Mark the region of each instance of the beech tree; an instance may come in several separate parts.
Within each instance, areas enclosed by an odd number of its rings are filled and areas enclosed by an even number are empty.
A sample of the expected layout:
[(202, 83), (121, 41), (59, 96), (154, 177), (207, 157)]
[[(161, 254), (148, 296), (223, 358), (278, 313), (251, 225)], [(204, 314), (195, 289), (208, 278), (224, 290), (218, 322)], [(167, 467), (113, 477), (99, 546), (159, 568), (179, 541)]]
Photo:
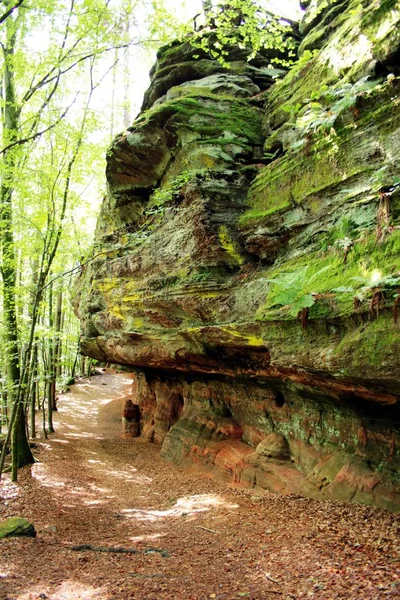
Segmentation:
[[(43, 306), (52, 268), (56, 263), (62, 237), (76, 201), (76, 189), (82, 176), (82, 148), (89, 154), (97, 152), (86, 139), (96, 128), (98, 121), (91, 107), (95, 93), (113, 67), (112, 59), (116, 49), (142, 43), (141, 38), (129, 39), (122, 24), (144, 5), (134, 0), (39, 0), (33, 5), (24, 1), (3, 0), (0, 20), (3, 24), (0, 39), (2, 54), (1, 140), (0, 157), (0, 242), (3, 316), (2, 325), (3, 353), (6, 375), (7, 404), (11, 409), (7, 433), (0, 461), (0, 475), (10, 440), (12, 455), (12, 479), (17, 479), (17, 468), (34, 461), (27, 438), (26, 410), (37, 370), (38, 324), (46, 319)], [(54, 366), (50, 364), (47, 379), (49, 417), (48, 430), (52, 430), (51, 415), (54, 393)], [(24, 261), (29, 254), (35, 265), (31, 277)], [(49, 340), (50, 360), (54, 362), (56, 344)], [(33, 283), (27, 293), (20, 284), (27, 277)], [(61, 261), (64, 271), (76, 257), (70, 255), (68, 262)], [(53, 319), (51, 310), (46, 325), (51, 328)], [(29, 249), (26, 243), (26, 236), (30, 237)]]
[(13, 469), (34, 461), (28, 442), (26, 434), (24, 409), (22, 399), (22, 391), (19, 385), (21, 376), (18, 339), (18, 329), (16, 307), (16, 294), (17, 272), (14, 240), (12, 199), (14, 191), (14, 182), (19, 158), (17, 146), (21, 109), (17, 102), (16, 94), (14, 62), (18, 28), (18, 15), (14, 19), (10, 6), (5, 7), (9, 9), (5, 24), (5, 39), (2, 45), (4, 57), (2, 123), (2, 131), (3, 155), (1, 169), (2, 179), (0, 191), (0, 236), (1, 272), (3, 283), (4, 334), (6, 345), (6, 363), (8, 398), (12, 408), (8, 437), (3, 448), (4, 454), (9, 439), (12, 433), (13, 457)]

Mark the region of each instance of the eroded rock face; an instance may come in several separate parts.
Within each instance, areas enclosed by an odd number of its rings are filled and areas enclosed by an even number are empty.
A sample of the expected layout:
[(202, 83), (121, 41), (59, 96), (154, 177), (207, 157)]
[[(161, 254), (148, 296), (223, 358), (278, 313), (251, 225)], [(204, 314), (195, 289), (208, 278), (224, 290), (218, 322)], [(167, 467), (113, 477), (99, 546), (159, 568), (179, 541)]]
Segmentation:
[(77, 312), (83, 323), (83, 351), (91, 357), (137, 368), (136, 399), (140, 406), (142, 437), (160, 444), (163, 456), (180, 464), (193, 465), (237, 483), (323, 498), (352, 500), (400, 511), (400, 410), (399, 252), (400, 248), (400, 82), (395, 71), (400, 47), (400, 13), (397, 3), (332, 2), (309, 2), (301, 28), (300, 60), (288, 74), (271, 65), (271, 51), (246, 63), (246, 51), (230, 50), (230, 71), (184, 42), (160, 50), (140, 117), (112, 143), (107, 159), (108, 194), (99, 220), (95, 251), (105, 252), (86, 267), (77, 284)]
[(163, 457), (184, 466), (196, 466), (202, 471), (238, 484), (257, 486), (284, 494), (301, 493), (315, 498), (349, 500), (376, 505), (391, 510), (399, 510), (398, 492), (379, 465), (394, 463), (398, 436), (394, 430), (396, 410), (363, 403), (342, 402), (319, 391), (316, 387), (279, 381), (273, 387), (270, 380), (242, 380), (235, 378), (183, 377), (137, 372), (137, 397), (142, 409), (143, 420), (142, 433), (146, 440), (160, 443)]
[(122, 421), (122, 430), (121, 437), (128, 439), (134, 437), (138, 437), (140, 434), (140, 409), (138, 405), (133, 403), (131, 399), (129, 397), (123, 401), (123, 405), (121, 413)]

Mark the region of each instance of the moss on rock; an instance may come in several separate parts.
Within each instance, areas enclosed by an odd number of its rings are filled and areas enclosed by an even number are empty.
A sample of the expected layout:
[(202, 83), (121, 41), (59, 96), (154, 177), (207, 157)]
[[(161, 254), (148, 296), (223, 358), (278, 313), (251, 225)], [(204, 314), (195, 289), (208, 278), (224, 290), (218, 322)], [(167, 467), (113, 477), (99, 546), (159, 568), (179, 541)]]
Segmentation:
[[(237, 481), (324, 498), (345, 498), (392, 508), (400, 506), (400, 495), (394, 475), (399, 466), (400, 272), (400, 211), (399, 206), (400, 84), (395, 68), (400, 45), (399, 8), (391, 2), (317, 0), (308, 2), (300, 60), (282, 81), (275, 82), (266, 55), (247, 65), (240, 49), (233, 53), (229, 72), (200, 51), (198, 60), (189, 43), (175, 43), (159, 51), (143, 112), (130, 128), (115, 139), (108, 155), (109, 196), (102, 205), (97, 244), (108, 253), (95, 259), (81, 275), (77, 302), (85, 336), (82, 343), (83, 352), (97, 359), (140, 367), (149, 381), (142, 391), (146, 438), (164, 442), (163, 454), (185, 464), (195, 456), (227, 474), (229, 460), (217, 444), (233, 443)], [(257, 92), (271, 85), (267, 95)]]
[(27, 519), (20, 517), (15, 516), (11, 517), (0, 523), (0, 539), (10, 537), (36, 537), (36, 532), (34, 527)]

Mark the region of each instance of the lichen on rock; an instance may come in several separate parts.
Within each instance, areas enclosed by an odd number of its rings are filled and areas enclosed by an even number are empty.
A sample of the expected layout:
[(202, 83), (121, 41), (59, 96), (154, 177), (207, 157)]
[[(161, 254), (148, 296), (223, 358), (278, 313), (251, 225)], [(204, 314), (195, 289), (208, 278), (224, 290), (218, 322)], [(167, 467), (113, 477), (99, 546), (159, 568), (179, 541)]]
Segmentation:
[(159, 51), (141, 113), (129, 129), (115, 138), (107, 154), (108, 195), (103, 204), (96, 235), (96, 248), (104, 252), (86, 266), (77, 283), (76, 310), (82, 321), (82, 352), (99, 360), (128, 365), (136, 372), (136, 398), (140, 411), (142, 437), (160, 444), (163, 456), (183, 465), (192, 465), (238, 484), (259, 486), (283, 493), (300, 493), (319, 498), (352, 500), (400, 511), (400, 412), (399, 408), (400, 322), (398, 317), (400, 229), (400, 84), (395, 60), (400, 50), (398, 3), (326, 0), (306, 2), (299, 61), (287, 72), (270, 66), (271, 50), (247, 62), (248, 50), (229, 49), (230, 70), (187, 42), (175, 42)]

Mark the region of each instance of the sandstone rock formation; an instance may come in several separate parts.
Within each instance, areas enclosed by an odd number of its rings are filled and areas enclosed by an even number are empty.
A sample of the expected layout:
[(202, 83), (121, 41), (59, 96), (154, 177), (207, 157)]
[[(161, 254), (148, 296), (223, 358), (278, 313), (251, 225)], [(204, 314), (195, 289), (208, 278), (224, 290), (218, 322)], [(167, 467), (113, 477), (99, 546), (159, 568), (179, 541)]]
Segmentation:
[(287, 72), (273, 64), (271, 51), (247, 63), (245, 50), (229, 48), (229, 71), (185, 41), (160, 49), (142, 112), (130, 128), (115, 139), (107, 155), (108, 192), (99, 220), (93, 261), (87, 265), (77, 284), (76, 310), (82, 321), (84, 353), (98, 360), (128, 365), (137, 370), (136, 400), (140, 406), (142, 436), (160, 444), (162, 455), (182, 465), (192, 465), (236, 483), (320, 498), (352, 500), (400, 511), (400, 323), (398, 317), (400, 306), (400, 79), (397, 72), (400, 54), (400, 7), (395, 1), (368, 2), (357, 0), (306, 1), (298, 63)]
[(121, 437), (126, 438), (138, 437), (140, 434), (140, 410), (138, 405), (133, 403), (130, 398), (126, 398), (123, 402), (123, 406), (121, 415), (122, 419), (122, 430)]

